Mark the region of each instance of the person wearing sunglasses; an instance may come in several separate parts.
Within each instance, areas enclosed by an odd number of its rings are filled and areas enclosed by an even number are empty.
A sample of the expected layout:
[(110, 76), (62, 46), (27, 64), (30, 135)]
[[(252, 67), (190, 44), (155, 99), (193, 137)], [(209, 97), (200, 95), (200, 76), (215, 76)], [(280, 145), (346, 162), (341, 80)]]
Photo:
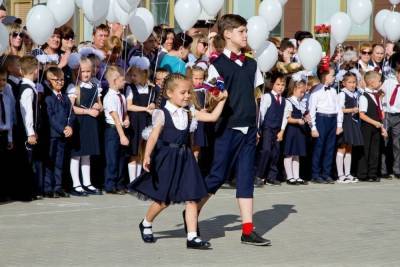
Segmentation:
[(369, 63), (371, 59), (372, 51), (372, 47), (370, 43), (364, 43), (360, 45), (359, 56), (358, 64), (358, 68), (364, 73), (368, 72), (373, 70), (373, 67), (369, 65)]
[(15, 55), (21, 57), (25, 55), (26, 55), (26, 48), (23, 39), (25, 35), (22, 28), (20, 24), (14, 23), (13, 24), (7, 25), (7, 27), (9, 34), (9, 48), (8, 46), (6, 53), (5, 51), (5, 55)]
[(208, 47), (208, 40), (206, 36), (202, 34), (198, 34), (193, 37), (193, 41), (190, 49), (190, 53), (188, 57), (188, 62), (191, 63), (196, 63), (199, 61), (208, 61), (206, 55)]

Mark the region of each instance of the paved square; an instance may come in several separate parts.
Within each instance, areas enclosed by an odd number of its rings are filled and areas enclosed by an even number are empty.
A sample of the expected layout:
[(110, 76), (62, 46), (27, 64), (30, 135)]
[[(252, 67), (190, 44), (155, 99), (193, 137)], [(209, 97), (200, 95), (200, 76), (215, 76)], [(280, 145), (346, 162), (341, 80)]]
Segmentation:
[(350, 184), (267, 187), (256, 190), (254, 219), (257, 231), (272, 240), (272, 247), (256, 247), (243, 245), (239, 242), (241, 233), (237, 207), (233, 189), (223, 189), (209, 202), (201, 216), (200, 227), (204, 237), (210, 239), (214, 250), (207, 251), (195, 251), (186, 249), (181, 217), (182, 206), (177, 205), (169, 208), (160, 216), (153, 226), (158, 241), (154, 244), (144, 244), (141, 240), (137, 225), (143, 217), (149, 203), (139, 201), (131, 196), (91, 196), (87, 198), (49, 199), (27, 203), (15, 202), (0, 206), (0, 266), (266, 266), (400, 266), (400, 181), (394, 180), (380, 183), (368, 183)]

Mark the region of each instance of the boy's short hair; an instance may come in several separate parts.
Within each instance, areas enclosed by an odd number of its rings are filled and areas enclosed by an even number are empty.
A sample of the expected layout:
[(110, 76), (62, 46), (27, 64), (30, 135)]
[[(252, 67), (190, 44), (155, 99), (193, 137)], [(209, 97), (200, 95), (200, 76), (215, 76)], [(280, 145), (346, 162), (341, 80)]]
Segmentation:
[(6, 68), (4, 67), (0, 67), (0, 76), (7, 76), (8, 74), (8, 72)]
[(111, 82), (114, 78), (115, 74), (118, 74), (122, 76), (124, 75), (123, 72), (123, 71), (120, 67), (116, 66), (109, 66), (107, 69), (105, 76), (108, 82), (111, 83)]
[(49, 74), (51, 74), (56, 77), (59, 78), (60, 78), (64, 77), (64, 73), (63, 72), (60, 68), (56, 67), (51, 67), (47, 69), (46, 74), (46, 78), (49, 79)]
[(169, 71), (167, 69), (163, 68), (157, 68), (156, 71), (156, 73), (169, 73)]
[(5, 57), (4, 65), (6, 68), (11, 64), (19, 63), (20, 57), (16, 55), (7, 55), (6, 59)]
[(223, 38), (224, 38), (224, 33), (226, 30), (230, 31), (236, 28), (247, 25), (247, 20), (242, 17), (242, 16), (235, 14), (226, 14), (219, 19), (217, 25), (218, 30), (218, 34)]
[(38, 61), (35, 57), (30, 55), (25, 55), (27, 56), (23, 56), (20, 60), (20, 65), (22, 74), (25, 75), (31, 74), (36, 70), (38, 69)]
[(381, 74), (375, 71), (369, 71), (367, 72), (366, 72), (364, 76), (364, 80), (367, 86), (370, 85), (370, 84), (373, 80), (378, 79), (380, 80), (381, 78)]
[(101, 24), (93, 28), (93, 33), (92, 31), (93, 36), (95, 35), (97, 31), (104, 31), (108, 33), (110, 33), (110, 31), (109, 27), (105, 24)]

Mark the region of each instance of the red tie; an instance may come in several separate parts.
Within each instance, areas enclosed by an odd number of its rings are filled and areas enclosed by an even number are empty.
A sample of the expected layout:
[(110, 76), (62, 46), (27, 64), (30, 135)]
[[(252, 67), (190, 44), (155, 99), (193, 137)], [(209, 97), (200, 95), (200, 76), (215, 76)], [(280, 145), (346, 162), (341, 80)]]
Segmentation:
[(239, 55), (233, 52), (231, 52), (230, 59), (233, 61), (240, 60), (243, 64), (245, 60), (245, 55), (243, 53)]
[(280, 95), (276, 95), (276, 100), (280, 105)]
[(395, 102), (397, 96), (398, 90), (400, 86), (400, 84), (398, 84), (395, 88), (392, 94), (389, 102), (390, 106), (392, 106), (396, 103)]

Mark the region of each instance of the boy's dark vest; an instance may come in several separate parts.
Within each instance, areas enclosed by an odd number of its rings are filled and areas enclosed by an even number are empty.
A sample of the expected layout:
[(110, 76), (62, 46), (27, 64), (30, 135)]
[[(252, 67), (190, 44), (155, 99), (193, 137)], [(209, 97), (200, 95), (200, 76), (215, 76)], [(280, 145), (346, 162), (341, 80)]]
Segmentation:
[(269, 93), (269, 94), (271, 98), (271, 105), (268, 109), (264, 117), (264, 120), (262, 125), (265, 130), (266, 128), (273, 129), (280, 129), (281, 127), (282, 122), (286, 103), (286, 99), (281, 96), (280, 97), (280, 103), (277, 101), (275, 96), (271, 93)]
[[(19, 129), (25, 131), (25, 127), (23, 118), (22, 117), (20, 102), (21, 98), (22, 95), (25, 90), (34, 90), (30, 85), (21, 83), (23, 84), (20, 84), (18, 96), (16, 99), (17, 101), (16, 107), (17, 117), (17, 124)], [(33, 96), (34, 96), (32, 102), (33, 122), (34, 123), (33, 127), (36, 133), (39, 128), (40, 124), (40, 119), (39, 110), (40, 112), (38, 101), (38, 97), (36, 93), (34, 91)]]
[(254, 85), (257, 68), (257, 64), (255, 60), (247, 57), (242, 67), (240, 66), (230, 59), (225, 54), (221, 54), (213, 63), (213, 64), (220, 76), (224, 79), (225, 87), (228, 91), (229, 95), (221, 116), (217, 124), (217, 128), (222, 129), (240, 127), (256, 127), (256, 103), (254, 93)]
[(11, 86), (13, 94), (15, 99), (18, 99), (19, 97), (19, 88), (22, 81), (18, 83), (16, 83), (10, 79), (9, 80), (8, 78), (7, 83)]
[[(372, 98), (368, 93), (364, 93), (363, 95), (365, 96), (368, 102), (368, 106), (367, 111), (365, 114), (370, 118), (376, 121), (382, 122), (382, 120), (380, 118), (378, 111), (377, 106)], [(376, 127), (364, 121), (362, 121), (361, 126), (365, 129), (372, 129), (376, 131), (380, 131)]]

